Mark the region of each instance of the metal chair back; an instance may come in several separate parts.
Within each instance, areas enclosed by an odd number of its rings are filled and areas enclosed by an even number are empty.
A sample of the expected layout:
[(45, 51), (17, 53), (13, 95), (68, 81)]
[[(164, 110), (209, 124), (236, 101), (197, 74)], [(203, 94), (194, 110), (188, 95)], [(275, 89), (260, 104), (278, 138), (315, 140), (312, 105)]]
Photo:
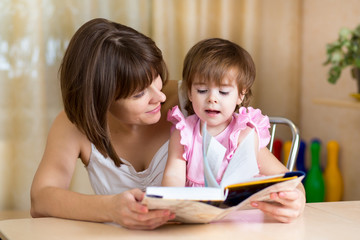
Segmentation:
[(288, 171), (293, 171), (294, 168), (296, 164), (296, 161), (300, 143), (300, 140), (299, 131), (295, 124), (290, 120), (286, 118), (280, 117), (269, 117), (270, 122), (271, 126), (271, 137), (269, 145), (269, 149), (271, 153), (273, 149), (274, 137), (275, 139), (276, 128), (277, 124), (279, 124), (287, 126), (290, 128), (292, 135), (292, 140), (290, 152), (287, 163), (286, 167), (290, 170)]

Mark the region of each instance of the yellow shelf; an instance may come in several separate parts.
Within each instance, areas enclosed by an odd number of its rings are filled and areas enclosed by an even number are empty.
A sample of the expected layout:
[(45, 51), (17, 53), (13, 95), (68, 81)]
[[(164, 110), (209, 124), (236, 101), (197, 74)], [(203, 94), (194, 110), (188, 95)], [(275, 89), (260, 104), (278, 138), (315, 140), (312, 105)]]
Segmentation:
[(331, 106), (336, 107), (343, 107), (356, 109), (360, 109), (360, 101), (353, 100), (345, 100), (327, 99), (323, 98), (321, 99), (313, 99), (313, 103), (321, 105)]

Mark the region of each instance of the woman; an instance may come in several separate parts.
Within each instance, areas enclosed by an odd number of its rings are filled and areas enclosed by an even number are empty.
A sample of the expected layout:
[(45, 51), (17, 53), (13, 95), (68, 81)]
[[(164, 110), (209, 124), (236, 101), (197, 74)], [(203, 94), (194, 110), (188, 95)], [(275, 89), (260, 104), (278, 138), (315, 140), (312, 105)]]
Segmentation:
[[(152, 40), (131, 28), (103, 19), (95, 19), (86, 23), (75, 33), (68, 46), (60, 68), (61, 89), (64, 109), (56, 118), (50, 130), (44, 154), (33, 181), (31, 192), (31, 213), (33, 217), (51, 216), (64, 218), (102, 222), (114, 222), (130, 229), (153, 229), (175, 217), (167, 210), (149, 210), (139, 202), (143, 199), (143, 190), (150, 185), (160, 185), (167, 154), (167, 144), (170, 133), (170, 123), (166, 122), (165, 114), (173, 105), (177, 104), (177, 87), (168, 83), (163, 93), (163, 86), (167, 81), (167, 69), (160, 51)], [(89, 173), (90, 181), (97, 195), (86, 195), (70, 191), (69, 187), (78, 157), (83, 162)]]

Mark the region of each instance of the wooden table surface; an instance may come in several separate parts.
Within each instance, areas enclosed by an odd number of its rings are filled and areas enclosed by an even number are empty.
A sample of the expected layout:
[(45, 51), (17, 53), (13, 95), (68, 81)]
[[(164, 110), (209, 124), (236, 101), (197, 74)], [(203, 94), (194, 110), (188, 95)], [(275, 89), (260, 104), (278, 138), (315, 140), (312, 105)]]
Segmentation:
[(57, 218), (40, 218), (34, 219), (30, 218), (28, 212), (0, 212), (0, 231), (2, 235), (2, 240), (13, 240), (32, 239), (41, 240), (64, 239), (68, 240), (75, 239), (144, 239), (148, 240), (155, 239), (187, 239), (185, 240), (214, 239), (220, 240), (227, 239), (252, 239), (263, 240), (272, 239), (280, 240), (284, 239), (289, 240), (295, 240), (310, 239), (319, 240), (323, 239), (330, 240), (345, 240), (360, 239), (360, 201), (346, 201), (342, 202), (312, 203), (306, 204), (305, 210), (302, 216), (294, 222), (289, 224), (279, 223), (268, 217), (258, 210), (252, 210), (240, 211), (232, 214), (222, 221), (208, 224), (180, 224), (170, 223), (152, 231), (129, 230), (121, 227), (108, 224), (79, 221), (61, 219)]

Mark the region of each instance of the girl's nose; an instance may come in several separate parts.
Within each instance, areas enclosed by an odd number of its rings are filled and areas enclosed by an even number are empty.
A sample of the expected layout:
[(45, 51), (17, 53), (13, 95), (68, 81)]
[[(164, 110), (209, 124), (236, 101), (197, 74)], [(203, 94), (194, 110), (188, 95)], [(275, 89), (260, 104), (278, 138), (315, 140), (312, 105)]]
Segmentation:
[(209, 91), (208, 100), (209, 103), (218, 103), (218, 100), (216, 94), (215, 95), (214, 91)]

